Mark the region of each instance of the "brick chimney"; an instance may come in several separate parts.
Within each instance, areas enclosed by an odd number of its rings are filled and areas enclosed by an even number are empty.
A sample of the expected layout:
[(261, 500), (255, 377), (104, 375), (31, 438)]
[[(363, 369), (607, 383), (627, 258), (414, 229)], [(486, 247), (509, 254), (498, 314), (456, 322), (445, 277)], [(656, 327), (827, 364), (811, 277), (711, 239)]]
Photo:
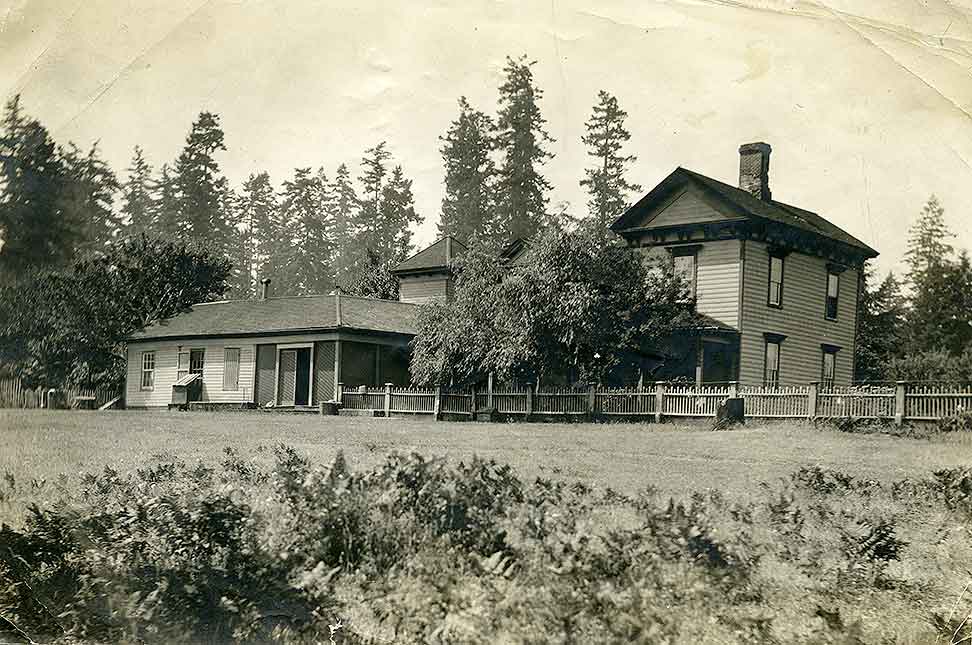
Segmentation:
[(761, 142), (742, 144), (739, 149), (740, 158), (739, 173), (739, 188), (745, 190), (761, 200), (769, 201), (771, 197), (768, 172), (771, 149), (771, 145)]
[(269, 278), (265, 278), (260, 281), (261, 287), (261, 300), (265, 300), (269, 297), (270, 284), (271, 280)]

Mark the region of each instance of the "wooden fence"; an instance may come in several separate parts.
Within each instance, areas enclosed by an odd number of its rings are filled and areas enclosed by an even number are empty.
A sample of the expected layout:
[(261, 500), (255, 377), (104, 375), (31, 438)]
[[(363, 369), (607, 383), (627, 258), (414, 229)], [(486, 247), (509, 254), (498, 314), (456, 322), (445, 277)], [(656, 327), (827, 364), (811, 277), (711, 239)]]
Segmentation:
[(32, 389), (24, 388), (19, 379), (0, 379), (0, 408), (18, 408), (25, 409), (58, 408), (70, 407), (78, 397), (94, 397), (94, 407), (99, 407), (121, 395), (121, 390), (114, 388), (98, 388), (90, 389), (80, 388), (51, 390), (47, 388), (36, 388)]
[(774, 387), (727, 385), (701, 387), (655, 383), (643, 388), (537, 388), (530, 386), (473, 388), (456, 391), (391, 387), (348, 390), (339, 385), (341, 404), (347, 409), (393, 414), (474, 415), (477, 410), (493, 410), (506, 416), (563, 416), (644, 417), (660, 421), (664, 418), (715, 417), (720, 404), (729, 397), (743, 397), (746, 417), (772, 419), (842, 418), (887, 419), (900, 424), (905, 421), (933, 421), (972, 408), (972, 384), (916, 384), (900, 382), (895, 384), (859, 386), (823, 386), (819, 384)]

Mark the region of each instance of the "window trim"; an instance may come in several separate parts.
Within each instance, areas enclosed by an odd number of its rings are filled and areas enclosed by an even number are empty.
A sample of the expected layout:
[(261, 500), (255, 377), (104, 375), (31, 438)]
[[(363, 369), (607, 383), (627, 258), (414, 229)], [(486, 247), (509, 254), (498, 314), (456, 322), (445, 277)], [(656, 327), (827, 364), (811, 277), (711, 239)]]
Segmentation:
[[(825, 343), (821, 343), (821, 385), (826, 386), (833, 387), (836, 380), (837, 364), (837, 356), (842, 347)], [(828, 380), (825, 373), (826, 358), (829, 355), (833, 357), (833, 373), (832, 378)]]
[[(833, 322), (837, 322), (839, 315), (840, 277), (840, 272), (835, 271), (828, 265), (825, 284), (824, 319)], [(834, 297), (834, 315), (830, 317), (830, 301), (829, 288), (831, 276), (836, 280), (836, 294)]]
[[(156, 350), (148, 350), (140, 353), (140, 374), (139, 387), (140, 391), (153, 391), (154, 387), (156, 366)], [(151, 385), (145, 385), (145, 374), (151, 374)], [(145, 365), (147, 357), (151, 357), (151, 361), (152, 367), (147, 369)]]
[[(224, 347), (223, 368), (222, 391), (227, 392), (236, 392), (240, 390), (240, 367), (242, 355), (241, 347), (233, 346), (231, 347)], [(227, 360), (227, 352), (236, 351), (236, 379), (234, 387), (227, 387), (227, 372), (226, 368)]]
[(690, 294), (688, 300), (689, 302), (696, 301), (698, 293), (698, 256), (699, 252), (702, 248), (702, 244), (684, 244), (686, 245), (670, 246), (666, 248), (670, 255), (672, 272), (675, 273), (675, 259), (678, 257), (693, 257), (692, 273)]
[[(783, 300), (785, 277), (785, 260), (786, 254), (776, 251), (770, 250), (768, 260), (767, 290), (766, 295), (766, 302), (767, 306), (777, 309), (783, 309)], [(780, 263), (779, 298), (777, 303), (773, 303), (771, 299), (772, 289), (772, 268), (774, 259), (778, 259)]]

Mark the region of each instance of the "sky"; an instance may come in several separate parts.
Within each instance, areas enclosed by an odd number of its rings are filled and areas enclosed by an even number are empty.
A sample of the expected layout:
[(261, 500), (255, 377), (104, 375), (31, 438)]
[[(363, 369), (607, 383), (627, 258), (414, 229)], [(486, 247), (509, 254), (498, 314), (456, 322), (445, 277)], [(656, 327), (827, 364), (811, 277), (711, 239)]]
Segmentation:
[(770, 182), (774, 199), (813, 210), (879, 250), (878, 272), (900, 271), (908, 228), (931, 193), (941, 199), (958, 248), (972, 246), (972, 0), (671, 0), (667, 1), (573, 0), (482, 0), (393, 2), (120, 0), (0, 0), (0, 96), (5, 100), (19, 92), (26, 111), (46, 124), (57, 140), (86, 147), (97, 140), (105, 158), (122, 176), (137, 143), (155, 168), (176, 158), (194, 118), (204, 109), (219, 114), (228, 146), (218, 160), (235, 188), (251, 173), (267, 170), (278, 185), (298, 167), (323, 167), (330, 175), (342, 161), (356, 168), (364, 150), (383, 139), (411, 179), (418, 212), (426, 218), (414, 237), (418, 244), (434, 241), (443, 189), (439, 138), (456, 116), (458, 96), (493, 115), (506, 55), (532, 58), (554, 156), (542, 170), (553, 185), (551, 204), (567, 203), (575, 216), (586, 211), (586, 196), (578, 183), (589, 162), (580, 138), (600, 88), (613, 93), (628, 113), (629, 152), (637, 156), (629, 177), (648, 190), (679, 165), (733, 184), (738, 178), (738, 145), (749, 141), (771, 143)]

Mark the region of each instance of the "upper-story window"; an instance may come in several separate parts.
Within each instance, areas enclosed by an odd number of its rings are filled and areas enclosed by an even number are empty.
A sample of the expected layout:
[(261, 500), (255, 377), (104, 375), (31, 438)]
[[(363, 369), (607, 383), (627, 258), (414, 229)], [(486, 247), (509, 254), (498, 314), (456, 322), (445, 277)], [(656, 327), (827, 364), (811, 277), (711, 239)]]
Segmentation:
[(783, 255), (770, 255), (769, 266), (768, 305), (775, 307), (782, 307), (782, 303), (784, 272), (784, 260)]
[(696, 298), (697, 268), (697, 253), (700, 245), (690, 245), (692, 246), (674, 247), (668, 248), (672, 255), (673, 267), (673, 273), (683, 281), (686, 287), (688, 300), (692, 300)]
[(830, 320), (836, 320), (838, 313), (839, 279), (839, 274), (832, 270), (828, 269), (827, 278), (827, 288), (825, 310), (825, 317)]

